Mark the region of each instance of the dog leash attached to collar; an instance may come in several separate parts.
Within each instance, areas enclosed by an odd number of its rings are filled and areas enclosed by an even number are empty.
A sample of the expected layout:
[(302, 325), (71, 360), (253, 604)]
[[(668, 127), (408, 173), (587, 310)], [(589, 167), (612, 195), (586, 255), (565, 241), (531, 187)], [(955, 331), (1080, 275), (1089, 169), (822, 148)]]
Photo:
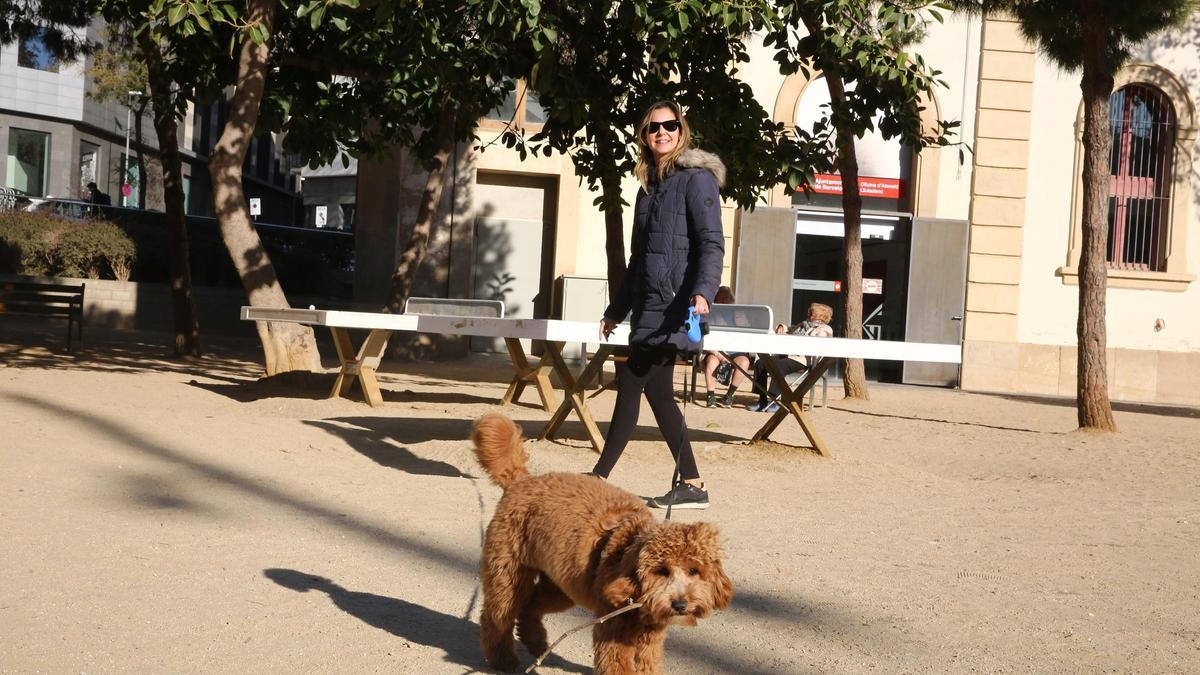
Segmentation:
[(553, 642), (524, 672), (529, 673), (533, 672), (550, 654), (555, 647), (567, 637), (579, 631), (594, 625), (601, 624), (607, 620), (621, 614), (641, 607), (643, 603), (633, 601), (632, 597), (626, 600), (626, 605), (603, 616), (578, 626), (566, 632)]

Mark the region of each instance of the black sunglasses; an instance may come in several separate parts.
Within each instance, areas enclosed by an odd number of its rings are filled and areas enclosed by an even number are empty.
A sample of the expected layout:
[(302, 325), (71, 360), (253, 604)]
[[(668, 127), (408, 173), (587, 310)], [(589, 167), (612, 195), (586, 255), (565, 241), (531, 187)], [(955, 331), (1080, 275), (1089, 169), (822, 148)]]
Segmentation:
[(674, 120), (668, 120), (660, 122), (649, 122), (646, 127), (646, 133), (653, 134), (657, 133), (660, 127), (669, 132), (678, 132), (681, 128), (681, 122), (676, 119)]

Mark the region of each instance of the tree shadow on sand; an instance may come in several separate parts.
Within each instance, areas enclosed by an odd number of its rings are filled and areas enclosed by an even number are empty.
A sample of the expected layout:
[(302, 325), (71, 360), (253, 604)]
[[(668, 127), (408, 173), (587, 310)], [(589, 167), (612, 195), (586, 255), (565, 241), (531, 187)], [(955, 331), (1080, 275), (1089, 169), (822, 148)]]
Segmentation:
[[(479, 648), (479, 625), (469, 619), (452, 616), (400, 599), (349, 590), (326, 578), (288, 569), (271, 568), (263, 571), (265, 576), (280, 585), (297, 592), (319, 591), (327, 594), (336, 607), (367, 624), (390, 633), (404, 640), (444, 650), (446, 661), (466, 667), (472, 672), (485, 663)], [(543, 665), (575, 673), (590, 673), (591, 669), (571, 662), (552, 654)]]
[(305, 420), (304, 424), (318, 428), (343, 440), (349, 447), (381, 465), (416, 475), (475, 478), (449, 463), (421, 457), (403, 445), (438, 439), (455, 440), (462, 439), (465, 444), (471, 420), (353, 417), (324, 420)]
[[(230, 381), (226, 383), (214, 383), (191, 380), (189, 384), (243, 403), (272, 398), (320, 400), (329, 398), (337, 373), (317, 373), (302, 371), (291, 371), (252, 380)], [(396, 391), (380, 386), (380, 392), (384, 401), (390, 403), (435, 403), (458, 404), (494, 403), (496, 398), (463, 393), (460, 388), (453, 391), (414, 391), (410, 390)], [(355, 381), (346, 394), (347, 400), (365, 402), (360, 385)]]

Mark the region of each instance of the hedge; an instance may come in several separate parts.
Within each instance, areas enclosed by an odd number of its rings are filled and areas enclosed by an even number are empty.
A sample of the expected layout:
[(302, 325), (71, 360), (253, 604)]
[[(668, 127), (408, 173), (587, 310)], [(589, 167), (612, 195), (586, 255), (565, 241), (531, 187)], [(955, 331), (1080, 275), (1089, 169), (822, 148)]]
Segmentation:
[(136, 253), (134, 242), (122, 229), (113, 223), (101, 220), (77, 221), (37, 212), (9, 211), (0, 213), (0, 272), (38, 276), (57, 276), (81, 278), (128, 280)]

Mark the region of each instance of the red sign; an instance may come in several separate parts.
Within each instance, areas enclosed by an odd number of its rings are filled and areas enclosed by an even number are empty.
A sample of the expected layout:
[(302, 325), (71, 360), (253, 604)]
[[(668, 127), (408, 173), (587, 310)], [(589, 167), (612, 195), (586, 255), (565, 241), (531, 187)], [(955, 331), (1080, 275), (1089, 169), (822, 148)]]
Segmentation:
[(121, 186), (121, 194), (126, 197), (130, 196), (132, 192), (132, 188), (130, 184), (126, 183)]
[[(860, 195), (864, 197), (872, 197), (894, 199), (900, 198), (904, 182), (898, 179), (863, 176), (859, 176), (858, 185)], [(813, 191), (820, 194), (842, 194), (841, 176), (835, 174), (815, 174), (813, 186)]]

